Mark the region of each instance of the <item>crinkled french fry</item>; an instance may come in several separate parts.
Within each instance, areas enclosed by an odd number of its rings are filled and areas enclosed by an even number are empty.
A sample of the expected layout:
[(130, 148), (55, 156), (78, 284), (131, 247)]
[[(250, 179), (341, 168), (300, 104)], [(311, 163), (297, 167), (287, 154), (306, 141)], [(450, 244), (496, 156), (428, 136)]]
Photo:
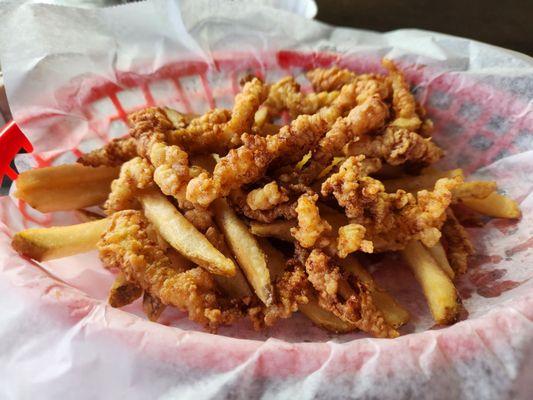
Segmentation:
[(444, 249), (440, 241), (435, 246), (431, 247), (426, 247), (437, 263), (450, 278), (450, 279), (454, 279), (455, 275), (454, 271), (450, 265)]
[(294, 240), (290, 232), (291, 228), (295, 227), (297, 224), (296, 220), (291, 221), (283, 220), (275, 221), (271, 223), (260, 223), (252, 221), (250, 225), (250, 229), (251, 233), (257, 236), (266, 237), (271, 237), (279, 239), (284, 241), (291, 242)]
[(433, 171), (417, 176), (409, 176), (401, 178), (386, 180), (382, 181), (386, 189), (386, 191), (390, 193), (395, 192), (400, 189), (410, 192), (416, 192), (420, 190), (433, 188), (437, 180), (444, 178), (452, 178), (457, 176), (464, 177), (462, 169), (456, 169), (452, 170), (439, 172), (440, 171)]
[(259, 298), (267, 306), (271, 304), (273, 300), (272, 295), (273, 291), (266, 257), (256, 239), (250, 232), (245, 223), (238, 218), (234, 211), (230, 208), (225, 199), (217, 199), (214, 203), (214, 207), (215, 219), (218, 226), (224, 234), (228, 244), (251, 285)]
[(166, 307), (166, 305), (161, 302), (161, 300), (147, 292), (144, 292), (143, 297), (143, 310), (150, 321), (155, 322), (157, 321)]
[(20, 174), (16, 181), (16, 197), (26, 202), (32, 207), (42, 212), (73, 210), (87, 207), (103, 203), (109, 194), (112, 180), (118, 177), (119, 168), (109, 167), (89, 167), (78, 164), (68, 164), (59, 166), (36, 169), (27, 171)]
[(386, 291), (378, 287), (375, 283), (371, 275), (359, 262), (353, 255), (351, 255), (344, 259), (338, 259), (337, 263), (347, 271), (353, 274), (362, 282), (368, 285), (371, 291), (374, 302), (376, 305), (382, 312), (387, 323), (396, 328), (403, 325), (409, 321), (410, 315), (408, 311), (403, 307)]
[(139, 197), (145, 214), (147, 218), (155, 227), (164, 239), (181, 254), (190, 260), (214, 274), (228, 276), (234, 276), (236, 269), (235, 265), (232, 260), (226, 257), (209, 242), (206, 237), (195, 228), (176, 208), (164, 195), (157, 191), (144, 191)]
[(510, 198), (494, 192), (490, 194), (490, 195), (483, 199), (479, 199), (471, 197), (470, 198), (466, 197), (459, 199), (462, 203), (473, 210), (485, 215), (498, 218), (508, 218), (512, 219), (521, 217), (521, 211), (517, 202)]
[(125, 277), (122, 273), (119, 273), (116, 278), (110, 290), (109, 294), (108, 301), (111, 306), (115, 308), (119, 308), (129, 304), (139, 298), (143, 293), (142, 288), (135, 283), (127, 281)]
[(12, 243), (13, 248), (22, 255), (29, 257), (37, 261), (43, 261), (70, 256), (75, 254), (87, 252), (96, 248), (96, 244), (100, 238), (101, 234), (106, 230), (110, 223), (109, 218), (68, 226), (62, 226), (46, 228), (37, 228), (29, 229), (19, 232), (13, 236)]
[(332, 313), (320, 307), (316, 298), (309, 297), (309, 302), (305, 304), (299, 304), (299, 311), (312, 321), (314, 323), (320, 327), (336, 333), (344, 333), (357, 330), (355, 326), (339, 318)]
[(422, 288), (434, 320), (440, 324), (449, 324), (455, 321), (461, 308), (460, 300), (456, 289), (450, 279), (423, 245), (418, 241), (411, 241), (402, 252), (403, 256)]

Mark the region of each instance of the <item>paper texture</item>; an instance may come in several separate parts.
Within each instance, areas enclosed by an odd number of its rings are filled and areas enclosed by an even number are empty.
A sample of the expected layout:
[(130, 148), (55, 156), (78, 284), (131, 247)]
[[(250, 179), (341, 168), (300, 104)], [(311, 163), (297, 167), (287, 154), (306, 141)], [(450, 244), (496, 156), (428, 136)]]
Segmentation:
[[(203, 333), (180, 312), (164, 313), (161, 326), (144, 320), (138, 303), (115, 311), (105, 301), (113, 276), (102, 268), (95, 252), (37, 265), (18, 256), (9, 246), (11, 234), (28, 226), (77, 222), (75, 215), (68, 212), (45, 216), (19, 206), (11, 196), (0, 200), (0, 398), (161, 398), (419, 398), (526, 399), (533, 389), (529, 376), (533, 368), (533, 241), (533, 111), (533, 61), (527, 56), (460, 38), (416, 30), (402, 30), (384, 34), (331, 27), (256, 2), (191, 0), (142, 2), (106, 9), (78, 9), (38, 4), (5, 7), (0, 34), (0, 56), (12, 113), (41, 158), (26, 154), (16, 160), (20, 169), (41, 165), (43, 159), (55, 164), (74, 161), (78, 153), (101, 145), (108, 134), (115, 137), (126, 133), (120, 115), (153, 101), (185, 111), (203, 112), (211, 105), (231, 107), (232, 83), (251, 71), (263, 74), (269, 81), (289, 73), (300, 75), (303, 68), (333, 61), (358, 71), (378, 71), (381, 56), (393, 57), (403, 69), (436, 126), (434, 138), (448, 153), (442, 166), (460, 166), (475, 177), (497, 180), (501, 191), (519, 200), (524, 216), (520, 221), (490, 220), (481, 228), (470, 228), (477, 249), (469, 272), (458, 284), (469, 318), (445, 329), (435, 329), (414, 277), (390, 257), (373, 267), (376, 279), (394, 294), (413, 314), (413, 321), (401, 331), (405, 336), (392, 340), (370, 339), (361, 334), (330, 336), (298, 315), (265, 332), (255, 333), (246, 322), (221, 330), (218, 336)], [(291, 10), (312, 17), (312, 10), (296, 9), (306, 2), (286, 2)], [(172, 76), (179, 73), (179, 92)], [(114, 96), (100, 96), (103, 87)], [(184, 68), (199, 68), (185, 75)]]

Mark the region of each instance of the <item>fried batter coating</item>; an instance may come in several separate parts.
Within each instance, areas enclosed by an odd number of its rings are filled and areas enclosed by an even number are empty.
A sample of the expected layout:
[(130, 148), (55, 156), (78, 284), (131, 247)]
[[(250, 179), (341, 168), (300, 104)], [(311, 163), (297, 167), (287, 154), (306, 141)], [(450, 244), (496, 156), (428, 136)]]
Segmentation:
[(111, 191), (104, 205), (105, 212), (109, 215), (117, 211), (129, 209), (137, 209), (141, 207), (136, 199), (136, 194), (140, 190), (145, 189), (153, 185), (153, 180), (152, 178), (154, 171), (153, 167), (146, 160), (139, 157), (136, 157), (124, 163), (121, 167), (119, 177), (112, 182), (111, 187)]
[(351, 253), (360, 250), (367, 253), (373, 253), (373, 242), (364, 239), (366, 230), (364, 226), (357, 224), (349, 224), (339, 228), (338, 232), (337, 253), (340, 258), (346, 258)]
[(207, 209), (190, 203), (186, 198), (186, 187), (190, 180), (204, 170), (198, 167), (190, 167), (188, 154), (176, 145), (166, 145), (166, 139), (172, 129), (173, 125), (162, 108), (148, 108), (129, 115), (132, 127), (129, 134), (137, 140), (137, 147), (139, 154), (148, 159), (155, 169), (153, 173), (153, 179), (165, 195), (174, 196), (187, 219), (200, 230), (204, 231), (212, 224), (211, 215)]
[(399, 336), (399, 333), (391, 326), (386, 321), (382, 313), (374, 303), (371, 292), (362, 282), (356, 281), (353, 293), (344, 293), (342, 289), (346, 282), (342, 276), (339, 267), (334, 264), (333, 260), (322, 251), (315, 248), (310, 254), (306, 261), (305, 266), (309, 280), (319, 295), (319, 305), (342, 319), (355, 325), (358, 329), (371, 334), (376, 337), (386, 337), (393, 338)]
[(262, 305), (248, 308), (248, 314), (253, 325), (256, 330), (260, 330), (265, 326), (273, 326), (276, 321), (280, 319), (289, 318), (294, 312), (298, 311), (298, 305), (307, 303), (312, 292), (312, 289), (306, 273), (301, 265), (295, 265), (293, 269), (285, 271), (277, 278), (273, 285), (275, 298), (273, 304), (269, 306)]
[(173, 267), (169, 259), (154, 237), (149, 228), (149, 223), (140, 211), (127, 210), (115, 213), (112, 217), (111, 227), (103, 234), (98, 244), (101, 259), (106, 266), (120, 269), (129, 281), (138, 283), (141, 287), (153, 297), (158, 298), (164, 305), (171, 305), (188, 312), (190, 319), (203, 325), (213, 332), (219, 325), (232, 323), (241, 315), (240, 311), (228, 304), (218, 293), (214, 282), (210, 274), (203, 269), (198, 267), (180, 272)]
[(281, 128), (278, 134), (264, 137), (242, 134), (243, 145), (231, 151), (218, 162), (211, 178), (208, 173), (203, 173), (190, 181), (187, 190), (187, 199), (196, 204), (207, 206), (217, 198), (227, 196), (231, 191), (256, 180), (263, 176), (269, 166), (275, 161), (282, 165), (286, 165), (300, 160), (318, 141), (327, 131), (339, 116), (355, 105), (355, 85), (350, 84), (344, 86), (340, 93), (331, 106), (323, 108), (317, 113), (312, 115), (301, 115), (288, 125)]
[(393, 93), (392, 103), (395, 114), (395, 118), (390, 125), (414, 131), (419, 129), (422, 123), (422, 122), (416, 112), (416, 101), (410, 90), (409, 84), (406, 81), (402, 72), (398, 70), (394, 63), (388, 59), (383, 59), (382, 64), (388, 70), (391, 82)]
[(410, 240), (419, 239), (427, 246), (432, 247), (439, 240), (441, 235), (439, 230), (444, 222), (447, 209), (452, 199), (452, 190), (463, 181), (459, 177), (451, 179), (445, 178), (441, 179), (436, 182), (434, 191), (421, 190), (417, 193), (417, 197), (402, 190), (392, 193), (386, 193), (383, 184), (379, 181), (365, 175), (363, 163), (364, 156), (349, 157), (341, 166), (338, 172), (330, 176), (322, 185), (322, 194), (326, 196), (332, 193), (353, 223), (359, 224), (366, 228), (365, 238), (373, 242), (375, 251), (401, 250)]
[(339, 91), (322, 92), (305, 94), (300, 91), (300, 86), (292, 76), (288, 76), (270, 86), (269, 93), (263, 107), (267, 109), (267, 114), (271, 117), (279, 116), (286, 109), (292, 118), (296, 118), (298, 115), (307, 114), (314, 114), (321, 108), (330, 105), (335, 99), (339, 95)]
[(116, 278), (109, 292), (108, 301), (111, 307), (118, 308), (122, 307), (131, 303), (140, 297), (143, 293), (142, 289), (137, 284), (133, 282), (129, 282), (122, 273), (119, 273)]
[(324, 91), (331, 92), (329, 91), (340, 90), (345, 85), (355, 80), (357, 76), (354, 72), (346, 69), (341, 69), (337, 67), (333, 67), (329, 68), (316, 68), (307, 72), (306, 75), (316, 92)]
[(291, 229), (291, 234), (303, 248), (312, 248), (316, 244), (318, 239), (325, 234), (329, 233), (332, 229), (330, 224), (321, 218), (316, 202), (318, 201), (318, 195), (303, 194), (303, 195), (299, 197), (296, 209), (298, 220), (298, 226)]
[(346, 155), (356, 155), (363, 154), (370, 157), (378, 157), (390, 165), (400, 165), (407, 162), (422, 165), (428, 165), (436, 162), (444, 155), (443, 151), (429, 138), (425, 138), (416, 133), (403, 128), (392, 127), (388, 127), (383, 134), (373, 136), (367, 135), (361, 137), (359, 141), (354, 142), (349, 145), (345, 151)]
[(468, 267), (468, 257), (474, 253), (474, 248), (469, 238), (468, 232), (464, 228), (457, 219), (451, 209), (447, 209), (447, 217), (442, 227), (442, 232), (447, 244), (447, 255), (449, 262), (455, 273), (460, 274), (465, 273)]
[(268, 210), (282, 203), (287, 202), (289, 198), (285, 189), (279, 187), (276, 181), (273, 181), (260, 188), (252, 190), (247, 194), (246, 201), (251, 210)]
[(104, 146), (82, 155), (77, 161), (77, 162), (87, 166), (97, 167), (100, 166), (120, 166), (125, 162), (137, 156), (137, 152), (135, 139), (128, 137), (126, 138), (114, 139)]
[(169, 136), (169, 142), (178, 145), (190, 154), (207, 154), (211, 153), (224, 154), (230, 149), (241, 144), (240, 135), (251, 130), (254, 120), (254, 116), (259, 107), (266, 97), (266, 87), (259, 79), (255, 78), (250, 81), (246, 82), (241, 92), (235, 97), (235, 104), (231, 113), (226, 110), (214, 110), (191, 122), (186, 128), (171, 132)]
[(294, 201), (287, 200), (286, 202), (273, 206), (269, 209), (262, 210), (258, 209), (254, 210), (247, 204), (247, 195), (240, 189), (236, 189), (230, 193), (229, 198), (231, 203), (236, 209), (236, 211), (250, 219), (265, 223), (269, 223), (279, 218), (288, 219), (292, 219), (296, 217), (296, 205)]
[(346, 118), (338, 119), (313, 151), (311, 158), (308, 163), (304, 165), (303, 171), (297, 175), (300, 182), (309, 183), (315, 179), (331, 162), (336, 155), (338, 155), (346, 144), (383, 126), (388, 114), (387, 107), (377, 95), (367, 99), (361, 104), (352, 109)]

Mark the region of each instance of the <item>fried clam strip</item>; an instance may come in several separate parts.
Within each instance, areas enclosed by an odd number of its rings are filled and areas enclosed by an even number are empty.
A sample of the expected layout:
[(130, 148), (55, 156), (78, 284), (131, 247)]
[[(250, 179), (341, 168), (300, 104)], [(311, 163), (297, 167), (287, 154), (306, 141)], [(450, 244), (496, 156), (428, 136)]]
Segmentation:
[(186, 128), (174, 131), (170, 133), (169, 138), (170, 143), (178, 145), (190, 154), (207, 154), (211, 153), (226, 154), (228, 150), (241, 144), (240, 136), (245, 132), (250, 132), (254, 121), (254, 116), (260, 105), (265, 100), (267, 93), (266, 87), (259, 79), (255, 78), (250, 81), (246, 82), (241, 92), (236, 96), (234, 106), (229, 119), (228, 112), (221, 110), (215, 110), (198, 119), (197, 123), (194, 119)]
[(15, 197), (26, 202), (32, 207), (43, 213), (58, 211), (72, 210), (101, 204), (105, 201), (110, 191), (111, 183), (119, 174), (119, 169), (115, 167), (90, 167), (77, 164), (62, 165), (29, 170), (21, 173), (16, 180), (16, 186)]
[(79, 163), (83, 165), (95, 167), (100, 166), (119, 166), (125, 162), (137, 156), (137, 151), (135, 139), (127, 136), (126, 138), (114, 139), (102, 147), (82, 155), (77, 161)]
[(165, 144), (167, 137), (172, 129), (173, 124), (163, 109), (159, 108), (148, 108), (129, 115), (131, 126), (130, 135), (137, 139), (137, 146), (139, 154), (149, 160), (154, 169), (152, 178), (164, 194), (172, 196), (176, 199), (180, 208), (185, 211), (185, 215), (199, 230), (204, 231), (212, 224), (211, 213), (205, 208), (188, 202), (185, 197), (187, 184), (193, 177), (201, 173), (203, 169), (199, 167), (189, 167), (189, 155), (178, 146)]
[(415, 99), (410, 90), (410, 88), (403, 75), (392, 61), (388, 59), (383, 59), (382, 64), (388, 70), (391, 82), (392, 90), (392, 104), (395, 115), (394, 114), (395, 119), (391, 122), (391, 125), (414, 131), (418, 130), (421, 126), (422, 122), (416, 112), (417, 105)]
[(319, 305), (343, 320), (352, 324), (362, 331), (367, 332), (376, 337), (386, 337), (393, 338), (399, 336), (398, 331), (388, 324), (382, 312), (374, 303), (371, 291), (365, 284), (355, 279), (354, 289), (346, 284), (338, 266), (334, 264), (333, 260), (322, 251), (318, 249), (313, 249), (304, 264), (310, 281), (315, 289), (319, 294)]
[(362, 154), (371, 157), (377, 157), (389, 164), (394, 166), (403, 164), (408, 162), (419, 165), (428, 165), (436, 162), (444, 155), (443, 151), (429, 138), (425, 138), (416, 133), (403, 128), (393, 127), (388, 127), (382, 134), (361, 136), (358, 141), (354, 141), (348, 145), (344, 152), (348, 156)]
[(346, 69), (341, 69), (337, 67), (333, 67), (329, 68), (316, 68), (307, 72), (306, 75), (316, 92), (324, 91), (331, 92), (329, 91), (340, 90), (345, 85), (355, 80), (357, 76), (354, 72)]
[[(300, 86), (292, 76), (287, 76), (270, 86), (268, 96), (261, 108), (260, 114), (264, 112), (263, 107), (267, 110), (265, 117), (275, 117), (280, 115), (283, 111), (287, 110), (292, 118), (296, 117), (303, 114), (314, 114), (321, 108), (329, 105), (339, 96), (339, 91), (324, 92), (304, 94), (300, 90)], [(263, 118), (258, 117), (256, 121)]]
[(173, 267), (164, 251), (150, 233), (148, 220), (144, 217), (140, 211), (128, 210), (114, 213), (109, 229), (102, 236), (98, 244), (101, 259), (106, 266), (120, 269), (128, 280), (139, 284), (145, 292), (158, 299), (165, 305), (171, 305), (188, 312), (189, 319), (204, 325), (208, 330), (213, 331), (220, 325), (232, 323), (241, 316), (241, 312), (217, 293), (215, 283), (209, 273), (198, 267), (187, 270), (179, 271)]
[(241, 189), (236, 189), (230, 193), (229, 200), (236, 210), (239, 213), (250, 219), (266, 223), (272, 222), (279, 218), (288, 219), (293, 219), (296, 215), (294, 201), (287, 201), (277, 205), (272, 205), (270, 209), (261, 210), (259, 209), (253, 209), (248, 205), (247, 196)]
[(255, 329), (260, 329), (264, 326), (272, 326), (277, 320), (290, 317), (294, 312), (298, 311), (300, 305), (307, 303), (312, 295), (312, 289), (307, 277), (307, 275), (302, 267), (298, 265), (295, 265), (290, 268), (279, 275), (273, 285), (275, 297), (273, 303), (267, 306), (262, 306), (250, 307), (248, 311), (249, 316)]
[(416, 197), (412, 194), (399, 190), (394, 193), (386, 193), (383, 184), (379, 181), (365, 175), (362, 163), (364, 156), (349, 157), (341, 166), (338, 172), (330, 176), (322, 185), (322, 194), (326, 196), (332, 193), (340, 205), (345, 208), (346, 214), (352, 223), (362, 225), (366, 230), (365, 239), (373, 242), (375, 252), (402, 250), (408, 242), (415, 239), (421, 240), (426, 246), (431, 247), (437, 243), (441, 236), (440, 229), (446, 217), (446, 211), (452, 200), (452, 190), (463, 182), (459, 177), (451, 179), (444, 178), (437, 181), (433, 191), (422, 190), (418, 192)]
[(447, 217), (442, 228), (442, 232), (447, 244), (447, 254), (450, 265), (456, 274), (461, 274), (465, 273), (468, 267), (468, 257), (474, 253), (474, 248), (470, 240), (467, 232), (457, 219), (451, 209), (447, 209)]
[(252, 211), (258, 210), (268, 210), (280, 204), (288, 201), (289, 199), (286, 189), (279, 187), (277, 181), (272, 181), (257, 189), (255, 189), (249, 192), (246, 197), (246, 202)]
[(109, 292), (108, 301), (111, 306), (115, 308), (119, 308), (131, 303), (143, 295), (143, 290), (137, 283), (128, 281), (123, 273), (120, 272), (117, 276)]
[(338, 119), (313, 151), (311, 158), (304, 166), (302, 171), (298, 175), (298, 181), (305, 183), (309, 183), (317, 177), (330, 164), (334, 157), (340, 153), (342, 149), (346, 144), (383, 126), (388, 114), (387, 106), (380, 99), (378, 95), (367, 98), (363, 103), (352, 109), (346, 118)]
[(242, 134), (243, 146), (231, 150), (227, 155), (219, 160), (212, 175), (203, 173), (189, 182), (187, 189), (187, 199), (196, 204), (207, 206), (216, 198), (226, 196), (233, 190), (259, 179), (273, 162), (284, 165), (299, 161), (320, 139), (327, 131), (339, 116), (341, 116), (355, 105), (356, 85), (349, 84), (343, 87), (340, 94), (329, 107), (324, 107), (316, 114), (299, 116), (288, 125), (282, 127), (276, 135), (263, 136)]

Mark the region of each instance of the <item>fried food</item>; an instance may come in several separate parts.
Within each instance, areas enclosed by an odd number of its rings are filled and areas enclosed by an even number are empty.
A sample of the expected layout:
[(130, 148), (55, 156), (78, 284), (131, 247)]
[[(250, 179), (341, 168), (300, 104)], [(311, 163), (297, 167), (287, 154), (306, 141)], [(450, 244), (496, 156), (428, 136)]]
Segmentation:
[(449, 179), (444, 177), (436, 182), (434, 191), (430, 192), (426, 190), (419, 191), (416, 197), (400, 189), (395, 193), (386, 193), (383, 184), (378, 180), (367, 176), (363, 163), (365, 156), (349, 157), (341, 166), (338, 172), (330, 176), (322, 185), (322, 194), (326, 196), (333, 193), (340, 206), (344, 207), (347, 215), (353, 223), (361, 224), (366, 229), (365, 238), (373, 243), (374, 251), (400, 250), (409, 242), (414, 239), (418, 239), (431, 248), (439, 239), (441, 235), (439, 230), (445, 219), (445, 213), (452, 200), (452, 190), (461, 183), (460, 178)]
[(219, 228), (224, 234), (233, 253), (251, 285), (260, 300), (267, 306), (272, 304), (272, 285), (265, 255), (253, 235), (249, 232), (248, 228), (237, 216), (224, 199), (218, 199), (214, 205), (215, 219)]
[(143, 295), (143, 289), (134, 282), (128, 281), (123, 273), (119, 273), (116, 278), (111, 288), (109, 293), (108, 302), (112, 307), (119, 308), (129, 304), (133, 302), (139, 298)]
[[(492, 217), (520, 218), (518, 203), (497, 193), (495, 181), (465, 181), (463, 170), (437, 171), (433, 165), (445, 154), (430, 138), (432, 124), (422, 104), (417, 102), (403, 73), (389, 60), (382, 60), (388, 74), (358, 74), (338, 67), (318, 68), (306, 74), (316, 92), (304, 92), (292, 75), (270, 84), (250, 75), (241, 81), (242, 87), (231, 110), (213, 109), (202, 115), (188, 115), (165, 107), (151, 107), (129, 114), (130, 134), (82, 156), (76, 165), (40, 169), (19, 175), (16, 195), (40, 211), (74, 210), (88, 222), (72, 226), (24, 230), (13, 236), (13, 246), (19, 253), (39, 261), (62, 257), (98, 248), (104, 267), (117, 276), (109, 294), (109, 305), (120, 308), (142, 296), (142, 305), (148, 320), (157, 321), (166, 307), (177, 307), (210, 332), (246, 316), (257, 330), (267, 328), (299, 311), (317, 325), (336, 333), (361, 330), (375, 337), (394, 338), (410, 318), (409, 312), (367, 272), (359, 260), (373, 263), (374, 257), (361, 257), (364, 253), (397, 252), (405, 259), (422, 289), (434, 320), (440, 324), (454, 323), (462, 306), (452, 280), (467, 270), (469, 257), (474, 251), (466, 230), (451, 211), (461, 204)], [(83, 208), (102, 204), (106, 217)]]
[(137, 147), (135, 139), (131, 137), (122, 138), (114, 139), (103, 147), (94, 150), (86, 154), (84, 154), (76, 161), (79, 163), (86, 166), (96, 167), (100, 166), (117, 167), (121, 166), (125, 162), (137, 156)]
[(69, 164), (58, 166), (41, 168), (27, 171), (20, 174), (16, 181), (16, 190), (14, 194), (17, 198), (24, 201), (37, 210), (44, 213), (59, 211), (73, 210), (101, 204), (105, 201), (111, 189), (111, 182), (118, 176), (119, 168), (115, 167), (89, 167), (78, 164)]
[(403, 256), (423, 290), (432, 314), (435, 321), (440, 324), (448, 324), (456, 320), (458, 314), (461, 308), (461, 303), (456, 289), (450, 279), (420, 242), (415, 240), (409, 243), (402, 251)]
[(162, 304), (171, 305), (188, 312), (189, 318), (205, 326), (211, 330), (215, 330), (219, 325), (233, 322), (242, 315), (217, 293), (215, 283), (207, 271), (198, 267), (183, 271), (179, 271), (174, 268), (163, 250), (148, 229), (149, 222), (140, 211), (127, 210), (115, 213), (111, 218), (111, 224), (98, 243), (98, 247), (102, 261), (106, 266), (119, 269), (129, 281), (137, 282), (142, 288), (146, 292), (160, 300)]
[(24, 230), (17, 233), (13, 236), (12, 243), (12, 247), (20, 254), (38, 261), (45, 261), (69, 256), (90, 251), (94, 249), (98, 240), (111, 221), (107, 218), (70, 226), (61, 226), (46, 228), (33, 228)]
[(195, 263), (204, 268), (211, 273), (226, 276), (234, 276), (236, 267), (232, 260), (226, 257), (209, 242), (206, 237), (199, 232), (162, 194), (154, 191), (148, 191), (141, 194), (139, 199), (147, 219), (153, 224), (164, 239), (174, 248), (180, 253)]

